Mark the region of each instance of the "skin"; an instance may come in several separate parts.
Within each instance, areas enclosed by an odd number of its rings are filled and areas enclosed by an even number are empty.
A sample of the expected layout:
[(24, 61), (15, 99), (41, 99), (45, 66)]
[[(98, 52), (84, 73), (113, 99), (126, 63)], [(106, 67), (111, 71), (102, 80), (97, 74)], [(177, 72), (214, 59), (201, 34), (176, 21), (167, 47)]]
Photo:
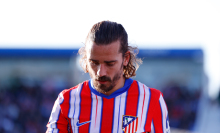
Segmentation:
[(86, 47), (87, 61), (87, 66), (89, 74), (93, 81), (94, 86), (97, 91), (106, 95), (110, 95), (111, 94), (115, 91), (123, 87), (125, 82), (125, 79), (123, 75), (123, 66), (127, 65), (130, 58), (129, 50), (124, 57), (122, 57), (122, 53), (119, 52), (120, 45), (120, 41), (118, 40), (116, 41), (106, 45), (98, 45), (93, 42), (89, 43)]

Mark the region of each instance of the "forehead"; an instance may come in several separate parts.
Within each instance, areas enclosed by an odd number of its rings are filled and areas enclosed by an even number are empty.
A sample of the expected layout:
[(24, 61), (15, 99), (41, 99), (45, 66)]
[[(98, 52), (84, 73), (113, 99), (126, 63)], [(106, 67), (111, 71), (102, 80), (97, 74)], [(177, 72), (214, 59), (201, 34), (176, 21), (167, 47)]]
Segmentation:
[(87, 58), (91, 58), (93, 59), (100, 58), (98, 59), (102, 58), (105, 58), (106, 60), (109, 59), (119, 56), (121, 56), (121, 53), (119, 52), (120, 46), (120, 41), (118, 41), (120, 40), (116, 41), (106, 45), (98, 45), (93, 42), (87, 44), (86, 49), (87, 54)]

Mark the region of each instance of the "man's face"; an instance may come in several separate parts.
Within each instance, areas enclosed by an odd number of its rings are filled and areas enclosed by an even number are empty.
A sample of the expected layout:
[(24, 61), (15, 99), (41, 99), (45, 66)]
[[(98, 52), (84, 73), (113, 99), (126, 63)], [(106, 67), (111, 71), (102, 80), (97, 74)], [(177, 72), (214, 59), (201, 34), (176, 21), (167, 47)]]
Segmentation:
[(123, 59), (122, 54), (123, 53), (119, 53), (120, 43), (120, 41), (116, 41), (107, 45), (97, 45), (94, 43), (87, 44), (86, 48), (87, 60), (87, 65), (89, 74), (93, 81), (93, 84), (96, 90), (102, 93), (104, 93), (108, 92), (112, 90), (117, 90), (121, 83), (124, 82), (123, 71), (123, 66), (127, 64), (127, 63), (126, 59)]

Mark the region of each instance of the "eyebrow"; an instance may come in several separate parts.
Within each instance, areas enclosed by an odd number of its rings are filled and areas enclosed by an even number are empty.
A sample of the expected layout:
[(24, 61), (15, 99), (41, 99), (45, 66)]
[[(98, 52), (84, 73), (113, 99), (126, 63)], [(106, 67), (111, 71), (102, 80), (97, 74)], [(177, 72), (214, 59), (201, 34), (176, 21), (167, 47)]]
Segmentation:
[[(106, 63), (118, 62), (116, 61), (118, 60), (114, 60), (110, 61), (103, 61)], [(100, 62), (98, 60), (90, 59), (89, 60), (97, 62)]]

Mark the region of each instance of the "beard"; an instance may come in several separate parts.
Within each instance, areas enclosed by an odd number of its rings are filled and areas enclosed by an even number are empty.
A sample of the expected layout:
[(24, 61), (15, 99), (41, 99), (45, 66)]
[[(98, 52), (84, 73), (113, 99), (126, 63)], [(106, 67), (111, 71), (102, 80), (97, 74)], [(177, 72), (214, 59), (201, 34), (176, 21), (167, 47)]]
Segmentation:
[[(110, 77), (106, 76), (99, 77), (101, 76), (96, 76), (89, 72), (89, 74), (93, 81), (93, 84), (95, 88), (98, 92), (104, 93), (108, 92), (113, 89), (116, 85), (118, 81), (121, 77), (123, 72), (123, 69), (120, 69), (114, 76), (112, 79)], [(105, 84), (101, 84), (97, 81), (107, 81), (107, 83)]]

